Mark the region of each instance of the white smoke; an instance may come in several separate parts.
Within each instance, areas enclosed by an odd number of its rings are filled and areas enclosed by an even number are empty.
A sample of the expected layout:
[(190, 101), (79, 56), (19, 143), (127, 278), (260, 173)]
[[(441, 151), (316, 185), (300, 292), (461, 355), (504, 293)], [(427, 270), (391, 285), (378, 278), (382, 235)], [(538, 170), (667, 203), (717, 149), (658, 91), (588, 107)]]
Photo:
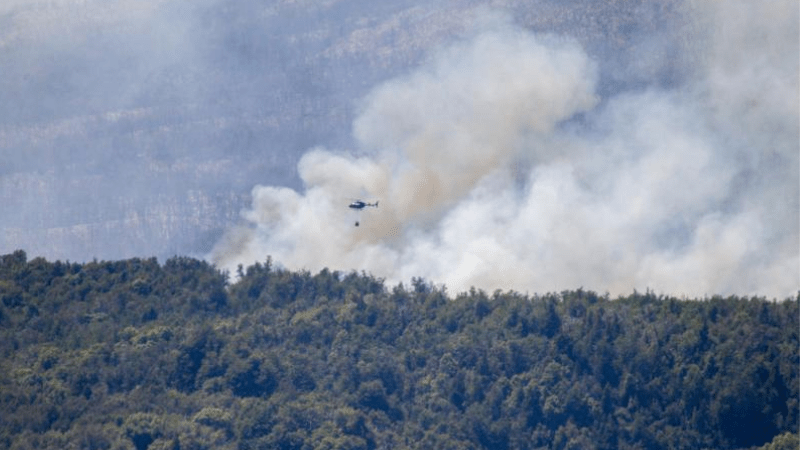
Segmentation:
[[(692, 12), (705, 20), (706, 34), (695, 36), (698, 62), (687, 82), (670, 90), (649, 89), (601, 100), (596, 97), (596, 64), (571, 40), (535, 35), (506, 23), (487, 25), (481, 33), (436, 54), (432, 61), (412, 74), (382, 84), (367, 97), (353, 128), (361, 157), (319, 148), (306, 153), (297, 167), (306, 191), (259, 186), (253, 189), (253, 207), (243, 214), (248, 224), (230, 232), (215, 248), (211, 258), (224, 269), (264, 260), (267, 255), (288, 268), (365, 270), (393, 282), (422, 277), (458, 292), (472, 287), (541, 292), (583, 287), (617, 294), (645, 288), (676, 295), (753, 294), (783, 297), (793, 294), (800, 286), (798, 174), (798, 36), (796, 1), (777, 1), (752, 9), (747, 2), (716, 2), (698, 5)], [(380, 201), (380, 207), (354, 212), (346, 208), (352, 197)]]

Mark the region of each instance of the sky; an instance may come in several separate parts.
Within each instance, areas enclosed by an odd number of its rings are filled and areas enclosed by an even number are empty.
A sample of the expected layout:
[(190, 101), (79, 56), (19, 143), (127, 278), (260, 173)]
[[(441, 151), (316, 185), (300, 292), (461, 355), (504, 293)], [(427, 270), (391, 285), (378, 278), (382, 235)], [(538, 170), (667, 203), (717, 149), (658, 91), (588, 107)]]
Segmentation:
[[(270, 258), (289, 269), (365, 270), (396, 284), (419, 276), (457, 292), (473, 287), (540, 293), (577, 287), (621, 295), (636, 289), (691, 296), (722, 294), (790, 296), (800, 287), (800, 186), (798, 90), (798, 6), (796, 2), (698, 1), (582, 2), (432, 2), (274, 1), (72, 0), (40, 2), (16, 0), (0, 5), (0, 251), (77, 261), (184, 254), (203, 257), (228, 270)], [(358, 213), (346, 207), (355, 197), (381, 203)]]

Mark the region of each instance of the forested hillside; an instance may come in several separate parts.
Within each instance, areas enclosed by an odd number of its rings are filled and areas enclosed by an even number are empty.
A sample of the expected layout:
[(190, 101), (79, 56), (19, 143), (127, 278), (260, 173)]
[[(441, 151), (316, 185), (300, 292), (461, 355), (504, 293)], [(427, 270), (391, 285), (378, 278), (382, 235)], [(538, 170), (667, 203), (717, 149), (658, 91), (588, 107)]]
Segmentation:
[(581, 289), (543, 295), (474, 291), (455, 295), (418, 278), (408, 286), (390, 286), (368, 274), (323, 272), (315, 274), (276, 269), (268, 259), (231, 277), (205, 262), (179, 256), (160, 264), (153, 258), (78, 264), (31, 259), (20, 251), (0, 257), (0, 447), (14, 449), (404, 449), (726, 449), (798, 447), (798, 299), (718, 298), (686, 300), (640, 292), (614, 299)]

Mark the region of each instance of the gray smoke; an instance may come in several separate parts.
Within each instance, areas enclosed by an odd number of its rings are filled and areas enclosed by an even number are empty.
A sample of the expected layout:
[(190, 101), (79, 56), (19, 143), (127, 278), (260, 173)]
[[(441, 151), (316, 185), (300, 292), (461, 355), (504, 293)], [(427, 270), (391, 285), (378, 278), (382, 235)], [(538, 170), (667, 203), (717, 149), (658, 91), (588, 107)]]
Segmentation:
[[(675, 70), (669, 81), (611, 95), (599, 87), (599, 63), (568, 37), (536, 34), (498, 18), (476, 20), (471, 26), (478, 31), (437, 52), (413, 72), (382, 83), (364, 98), (352, 128), (356, 146), (350, 151), (313, 148), (297, 164), (304, 190), (273, 186), (255, 186), (252, 206), (242, 214), (246, 223), (226, 234), (210, 258), (225, 269), (266, 259), (267, 255), (288, 268), (366, 270), (393, 283), (420, 276), (459, 292), (472, 287), (538, 292), (584, 287), (613, 294), (648, 289), (676, 295), (753, 294), (782, 297), (794, 294), (800, 285), (800, 244), (798, 70), (798, 3), (790, 0), (759, 3), (735, 1), (695, 2), (684, 7), (686, 53), (675, 61), (692, 64)], [(352, 197), (380, 201), (380, 208), (353, 212), (346, 207)], [(656, 53), (640, 61), (645, 67), (662, 71), (670, 55)], [(664, 48), (655, 41), (642, 47), (657, 52)]]

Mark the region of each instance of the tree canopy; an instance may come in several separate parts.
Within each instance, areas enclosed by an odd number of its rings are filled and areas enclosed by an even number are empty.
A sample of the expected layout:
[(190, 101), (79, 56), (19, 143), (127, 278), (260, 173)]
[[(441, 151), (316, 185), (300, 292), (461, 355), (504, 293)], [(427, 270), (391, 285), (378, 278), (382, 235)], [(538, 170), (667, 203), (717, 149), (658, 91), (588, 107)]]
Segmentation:
[(19, 251), (0, 257), (0, 446), (7, 448), (166, 449), (669, 449), (673, 448), (766, 449), (798, 448), (799, 297), (779, 301), (744, 297), (682, 299), (646, 292), (615, 298), (582, 289), (537, 295), (474, 290), (450, 296), (444, 288), (415, 277), (409, 285), (387, 286), (383, 280), (364, 273), (290, 271), (275, 268), (270, 259), (239, 270), (235, 281), (205, 261), (175, 256), (161, 264), (154, 258), (82, 263), (50, 262)]

